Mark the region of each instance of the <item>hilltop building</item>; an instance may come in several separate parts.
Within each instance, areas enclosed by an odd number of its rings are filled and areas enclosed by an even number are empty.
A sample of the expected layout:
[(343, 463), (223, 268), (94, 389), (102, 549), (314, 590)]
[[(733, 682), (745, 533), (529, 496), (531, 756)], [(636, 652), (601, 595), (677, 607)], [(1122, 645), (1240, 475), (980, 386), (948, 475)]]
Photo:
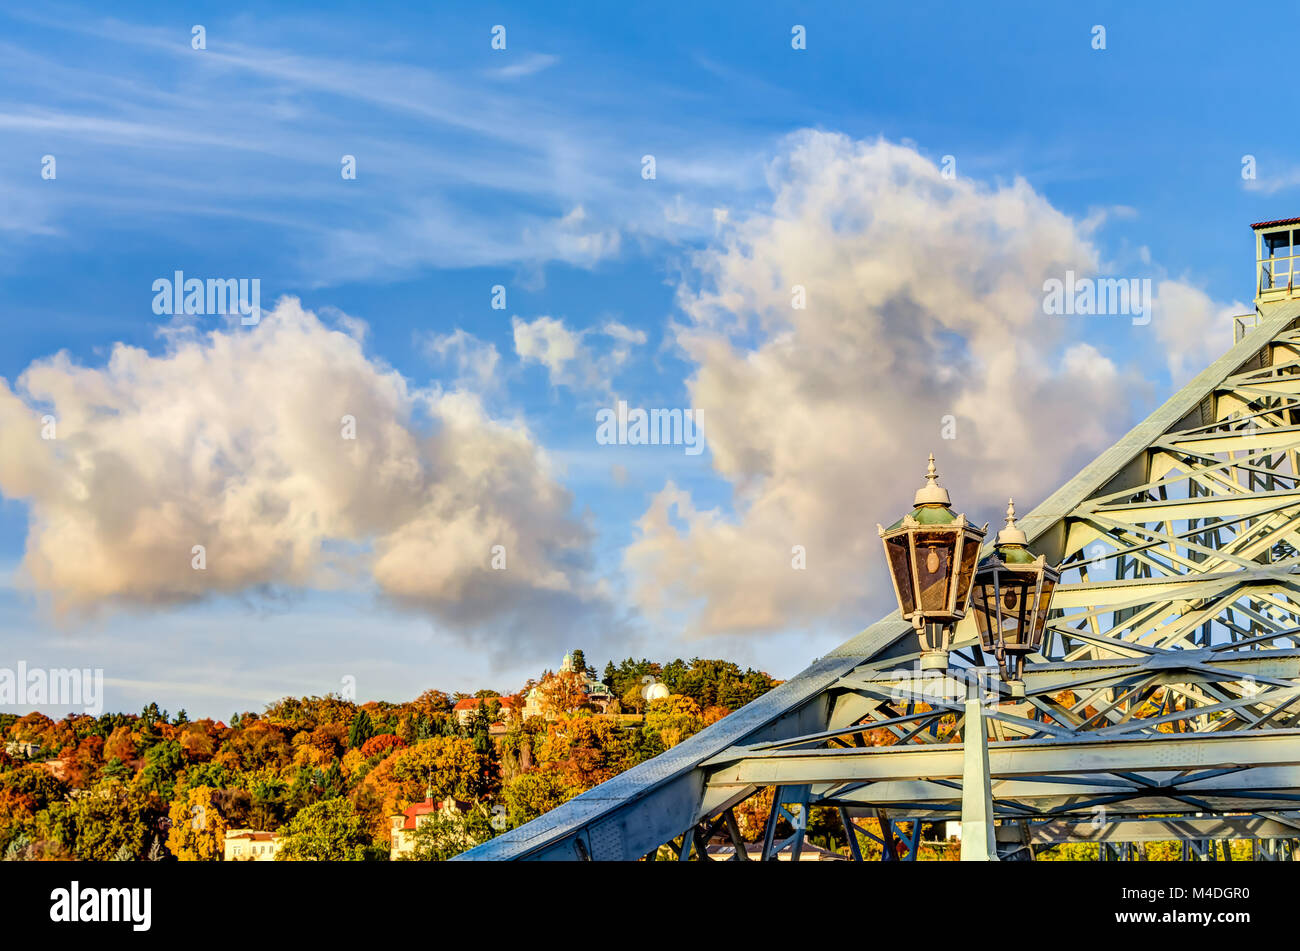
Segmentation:
[[(565, 654), (557, 674), (576, 673), (582, 678), (582, 684), (586, 703), (592, 705), (599, 713), (606, 713), (615, 698), (613, 694), (605, 684), (591, 676), (585, 669), (579, 670), (575, 665), (572, 652)], [(527, 692), (523, 712), (524, 717), (545, 716), (538, 688), (534, 687)]]

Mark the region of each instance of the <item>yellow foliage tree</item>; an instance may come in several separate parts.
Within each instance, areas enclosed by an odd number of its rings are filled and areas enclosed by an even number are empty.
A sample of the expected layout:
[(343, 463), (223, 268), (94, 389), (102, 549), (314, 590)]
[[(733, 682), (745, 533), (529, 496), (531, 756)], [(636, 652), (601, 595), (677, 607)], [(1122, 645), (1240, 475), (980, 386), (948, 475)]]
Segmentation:
[(624, 736), (609, 719), (586, 716), (575, 716), (560, 719), (550, 724), (547, 732), (538, 747), (537, 761), (540, 766), (552, 766), (561, 771), (568, 786), (581, 790), (589, 789), (611, 778), (621, 770), (621, 744)]
[(658, 733), (665, 748), (671, 748), (703, 729), (705, 723), (698, 703), (691, 698), (683, 695), (673, 694), (666, 698), (651, 701), (646, 709), (645, 720), (645, 729)]
[(169, 809), (170, 829), (167, 840), (167, 848), (180, 861), (220, 861), (224, 851), (224, 839), (227, 827), (225, 819), (212, 801), (212, 788), (199, 785), (174, 801)]

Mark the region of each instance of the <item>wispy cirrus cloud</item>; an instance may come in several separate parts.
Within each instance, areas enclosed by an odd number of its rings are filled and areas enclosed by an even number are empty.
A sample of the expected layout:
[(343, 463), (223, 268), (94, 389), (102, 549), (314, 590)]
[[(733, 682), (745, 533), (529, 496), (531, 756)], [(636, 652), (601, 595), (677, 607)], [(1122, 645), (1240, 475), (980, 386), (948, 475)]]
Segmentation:
[[(0, 96), (0, 126), (30, 169), (31, 154), (77, 155), (76, 175), (69, 166), (41, 198), (54, 227), (81, 208), (100, 207), (136, 227), (157, 226), (175, 214), (247, 219), (282, 230), (281, 255), (297, 281), (310, 286), (410, 274), (423, 268), (562, 263), (587, 268), (623, 253), (625, 236), (677, 243), (706, 234), (710, 221), (703, 189), (758, 184), (758, 166), (738, 158), (734, 144), (715, 151), (659, 115), (629, 116), (617, 89), (590, 88), (553, 53), (512, 49), (498, 59), (488, 51), (442, 65), (339, 53), (333, 36), (294, 36), (292, 47), (277, 46), (275, 30), (252, 31), (240, 20), (207, 23), (207, 49), (191, 49), (189, 32), (84, 15), (60, 17), (18, 10), (9, 14), (33, 31), (94, 49), (119, 69), (74, 65), (36, 44), (0, 61), (0, 76), (12, 93)], [(663, 153), (664, 179), (645, 183), (638, 164), (647, 147)], [(343, 180), (339, 167), (345, 154), (355, 158), (356, 180)], [(29, 194), (41, 183), (14, 166), (15, 177)]]
[(493, 69), (488, 71), (488, 75), (499, 79), (510, 80), (523, 78), (535, 75), (559, 62), (559, 57), (552, 55), (535, 53), (526, 56), (516, 63)]

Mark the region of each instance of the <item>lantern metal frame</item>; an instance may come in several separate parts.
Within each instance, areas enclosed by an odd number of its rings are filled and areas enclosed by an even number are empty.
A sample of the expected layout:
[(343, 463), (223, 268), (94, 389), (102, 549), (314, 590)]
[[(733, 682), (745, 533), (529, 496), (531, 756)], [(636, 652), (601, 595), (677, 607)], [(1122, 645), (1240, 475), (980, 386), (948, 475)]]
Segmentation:
[(922, 670), (945, 670), (955, 624), (964, 617), (967, 610), (981, 544), (987, 531), (968, 522), (963, 514), (953, 514), (948, 492), (938, 485), (934, 457), (931, 453), (926, 477), (928, 481), (914, 496), (914, 509), (888, 529), (878, 526), (888, 569), (901, 616), (912, 624), (920, 641)]
[(1042, 648), (1051, 601), (1060, 577), (1060, 570), (1046, 563), (1045, 555), (1035, 555), (1029, 550), (1024, 532), (1017, 527), (1013, 500), (1009, 500), (1005, 528), (999, 532), (993, 551), (981, 561), (975, 573), (970, 598), (970, 609), (974, 615), (982, 649), (996, 658), (999, 670), (1013, 697), (1024, 697), (1023, 673), (1026, 657)]

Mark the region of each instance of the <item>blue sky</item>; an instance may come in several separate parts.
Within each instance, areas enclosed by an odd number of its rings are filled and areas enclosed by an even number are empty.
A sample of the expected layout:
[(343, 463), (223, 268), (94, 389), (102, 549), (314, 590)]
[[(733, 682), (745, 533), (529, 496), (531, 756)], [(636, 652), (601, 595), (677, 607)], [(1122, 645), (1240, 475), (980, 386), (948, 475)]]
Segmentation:
[[(140, 349), (144, 380), (178, 347), (209, 355), (202, 335), (262, 334), (220, 317), (192, 317), (188, 344), (159, 332), (177, 321), (151, 312), (152, 281), (173, 274), (260, 279), (264, 308), (288, 295), (317, 321), (301, 331), (304, 367), (270, 358), (206, 415), (227, 431), (277, 393), (330, 383), (309, 352), (330, 328), (351, 332), (368, 374), (397, 374), (412, 391), (472, 394), (485, 426), (518, 426), (558, 496), (537, 523), (569, 526), (580, 538), (564, 558), (496, 597), (469, 571), (465, 600), (373, 565), (322, 584), (317, 563), (283, 570), (273, 558), (233, 574), (211, 590), (154, 586), (145, 548), (132, 547), (120, 590), (77, 590), (76, 545), (56, 548), (63, 565), (32, 583), (25, 557), (46, 528), (94, 507), (100, 532), (140, 533), (173, 502), (198, 519), (242, 479), (230, 470), (218, 489), (195, 489), (195, 480), (103, 482), (91, 503), (53, 496), (24, 470), (22, 441), (0, 442), (12, 471), (0, 470), (0, 663), (104, 668), (110, 709), (161, 705), (222, 717), (287, 693), (320, 694), (355, 676), (359, 699), (403, 699), (427, 688), (512, 690), (578, 645), (601, 666), (608, 657), (722, 655), (788, 677), (890, 608), (878, 571), (873, 525), (896, 518), (935, 439), (908, 415), (931, 391), (908, 327), (947, 368), (935, 378), (954, 412), (982, 417), (1000, 391), (946, 377), (1033, 371), (1056, 416), (1023, 414), (951, 449), (966, 467), (950, 475), (985, 519), (1005, 484), (1031, 506), (1232, 339), (1222, 315), (1251, 300), (1251, 220), (1295, 215), (1299, 179), (1284, 100), (1258, 65), (1284, 61), (1291, 26), (1261, 31), (1257, 12), (1181, 3), (1177, 12), (1119, 4), (1048, 5), (664, 4), (651, 11), (592, 3), (551, 10), (512, 5), (239, 6), (139, 4), (116, 14), (58, 4), (0, 9), (0, 375), (35, 421), (50, 407), (17, 382), (35, 363), (57, 378), (59, 421), (106, 399), (70, 367), (98, 368), (116, 381), (110, 416), (128, 418), (135, 371), (107, 369), (115, 345)], [(1162, 300), (1151, 328), (1113, 319), (1000, 318), (1063, 269), (1154, 280)], [(593, 414), (618, 398), (642, 407), (703, 407), (710, 450), (692, 457), (675, 447), (598, 446)], [(468, 544), (441, 507), (427, 522), (374, 515), (292, 544), (378, 556), (391, 539), (419, 533), (433, 548)], [(765, 297), (805, 255), (811, 296), (837, 304), (785, 328)], [(751, 552), (796, 545), (805, 534), (822, 542), (798, 588), (747, 561)], [(130, 447), (133, 430), (67, 444), (102, 476), (113, 445), (129, 460), (182, 430)], [(866, 383), (817, 393), (816, 352), (834, 360), (861, 346)], [(534, 512), (487, 489), (481, 503), (526, 535)], [(917, 282), (870, 275), (892, 248), (917, 267)], [(930, 262), (947, 298), (926, 298), (933, 223), (952, 224)], [(416, 436), (438, 430), (442, 408), (400, 422)], [(1013, 370), (995, 370), (1000, 338), (1022, 341)], [(921, 166), (956, 159), (957, 192)], [(179, 406), (221, 386), (202, 379), (168, 398)], [(574, 355), (537, 348), (557, 325)], [(97, 538), (98, 557), (127, 558), (115, 539)], [(807, 49), (791, 49), (793, 25), (806, 27)], [(340, 176), (342, 156), (356, 157), (356, 180)], [(507, 308), (490, 307), (493, 286), (506, 288)], [(56, 157), (57, 177), (41, 179), (44, 155)], [(205, 27), (206, 49), (191, 48), (193, 25)], [(1258, 178), (1242, 179), (1245, 155), (1255, 156)], [(496, 24), (506, 27), (506, 49), (490, 46)], [(1093, 26), (1105, 26), (1106, 49), (1093, 49)], [(421, 492), (447, 488), (436, 471)]]

